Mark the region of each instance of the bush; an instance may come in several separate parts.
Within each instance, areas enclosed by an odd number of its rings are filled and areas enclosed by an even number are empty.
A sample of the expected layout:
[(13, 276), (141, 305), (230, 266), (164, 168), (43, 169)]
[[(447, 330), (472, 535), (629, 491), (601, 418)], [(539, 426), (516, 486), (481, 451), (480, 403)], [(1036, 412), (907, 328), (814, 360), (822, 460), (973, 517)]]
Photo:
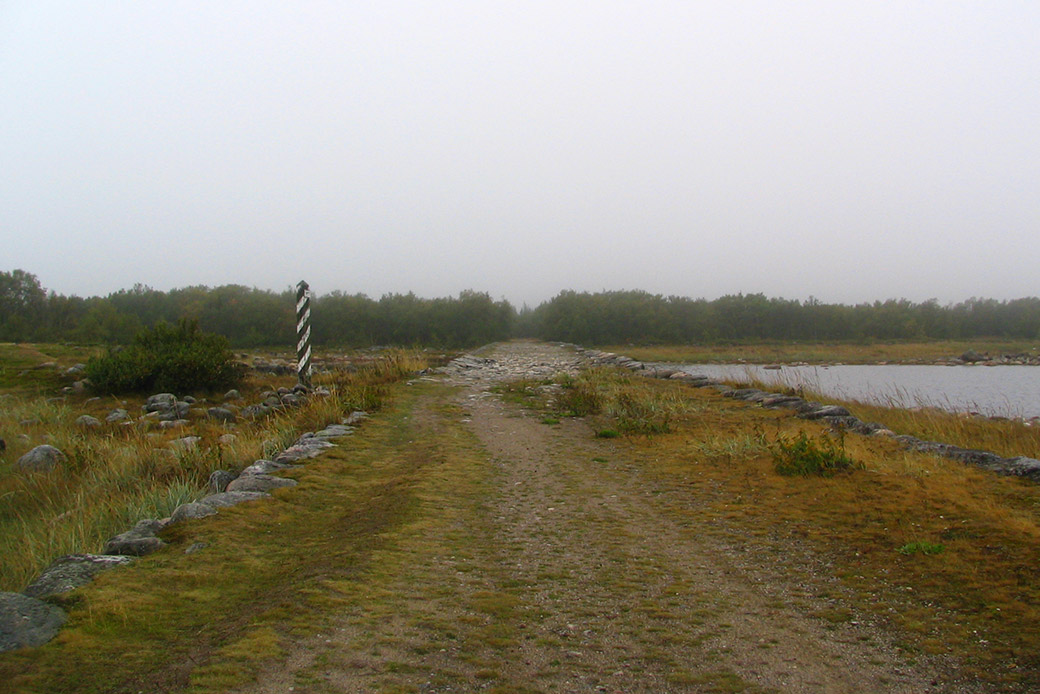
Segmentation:
[(779, 436), (773, 450), (775, 469), (779, 474), (787, 476), (801, 475), (832, 476), (838, 472), (859, 468), (863, 465), (856, 462), (846, 453), (843, 438), (836, 443), (830, 438), (825, 436), (818, 439), (809, 438), (804, 432), (800, 432), (799, 436), (794, 438)]
[(165, 392), (184, 393), (202, 390), (215, 390), (237, 387), (244, 376), (245, 367), (235, 361), (225, 337), (205, 333), (200, 330), (196, 321), (181, 320), (176, 326), (165, 323), (157, 324), (153, 329), (140, 332), (127, 348), (110, 350), (104, 357), (93, 358), (87, 363), (86, 372), (94, 390), (105, 393), (141, 392), (146, 393)]

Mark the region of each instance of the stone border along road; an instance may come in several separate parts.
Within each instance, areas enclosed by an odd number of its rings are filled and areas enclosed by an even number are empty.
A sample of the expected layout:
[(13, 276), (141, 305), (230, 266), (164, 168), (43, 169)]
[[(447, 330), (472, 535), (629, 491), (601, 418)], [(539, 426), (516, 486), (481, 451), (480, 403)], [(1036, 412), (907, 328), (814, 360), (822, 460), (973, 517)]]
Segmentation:
[[(90, 582), (100, 572), (128, 564), (134, 559), (162, 549), (167, 544), (156, 534), (170, 525), (215, 515), (221, 509), (247, 502), (272, 498), (269, 491), (275, 488), (297, 486), (296, 480), (274, 476), (268, 473), (296, 467), (335, 445), (330, 439), (349, 436), (369, 415), (356, 410), (338, 424), (330, 424), (320, 431), (303, 433), (293, 444), (269, 460), (261, 458), (237, 474), (222, 470), (213, 471), (209, 481), (209, 494), (199, 500), (178, 506), (168, 519), (141, 519), (130, 529), (107, 540), (103, 554), (73, 554), (60, 557), (53, 562), (20, 593), (0, 592), (0, 653), (20, 648), (41, 646), (54, 638), (65, 624), (66, 614), (60, 607), (44, 602), (45, 598), (66, 593)], [(188, 547), (188, 554), (203, 549), (205, 545)]]
[(1040, 460), (1025, 456), (1003, 457), (991, 452), (964, 448), (945, 443), (923, 440), (910, 435), (897, 435), (879, 424), (865, 422), (854, 416), (844, 407), (807, 401), (800, 397), (769, 392), (753, 388), (732, 388), (705, 376), (642, 363), (625, 356), (573, 346), (594, 364), (622, 366), (647, 377), (677, 380), (699, 387), (712, 387), (728, 397), (756, 403), (765, 408), (794, 410), (799, 418), (824, 421), (834, 427), (865, 435), (878, 435), (891, 436), (909, 450), (942, 456), (1003, 475), (1020, 477), (1040, 483)]
[[(451, 527), (475, 543), (446, 551), (436, 523), (418, 522), (423, 531), (383, 559), (401, 572), (380, 583), (378, 603), (345, 608), (326, 632), (312, 642), (295, 644), (284, 660), (266, 667), (255, 684), (236, 691), (263, 694), (288, 691), (299, 678), (317, 678), (329, 691), (466, 691), (495, 686), (513, 691), (674, 692), (684, 691), (883, 692), (968, 692), (949, 663), (921, 655), (912, 663), (897, 652), (894, 635), (867, 620), (833, 624), (807, 615), (834, 609), (826, 569), (800, 546), (777, 547), (773, 540), (733, 536), (722, 519), (692, 525), (680, 510), (698, 502), (685, 487), (662, 489), (636, 452), (615, 441), (596, 439), (586, 422), (570, 417), (551, 427), (520, 407), (505, 402), (491, 390), (500, 382), (578, 372), (593, 360), (569, 347), (536, 343), (504, 343), (456, 359), (425, 380), (442, 380), (459, 388), (451, 396), (462, 408), (461, 420), (433, 402), (408, 415), (408, 422), (440, 417), (441, 426), (464, 426), (476, 437), (491, 465), (485, 469), (491, 486), (477, 508), (464, 512), (463, 501), (438, 502), (456, 510)], [(487, 625), (466, 606), (504, 597), (510, 606)], [(508, 629), (514, 635), (497, 644), (486, 644), (486, 628)], [(450, 624), (450, 641), (437, 631)]]

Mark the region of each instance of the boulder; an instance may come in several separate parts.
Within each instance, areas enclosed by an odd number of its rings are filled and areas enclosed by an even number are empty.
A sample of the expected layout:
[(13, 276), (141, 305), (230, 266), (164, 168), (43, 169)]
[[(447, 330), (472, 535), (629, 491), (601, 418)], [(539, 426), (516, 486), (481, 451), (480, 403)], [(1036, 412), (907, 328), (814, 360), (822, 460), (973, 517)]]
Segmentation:
[(128, 413), (126, 409), (118, 408), (109, 413), (106, 417), (106, 422), (112, 423), (124, 421), (128, 419)]
[(66, 455), (56, 447), (45, 444), (36, 447), (32, 449), (19, 458), (16, 464), (18, 468), (32, 472), (48, 472), (59, 466), (63, 462), (67, 459)]
[(178, 523), (183, 521), (207, 517), (216, 514), (217, 510), (213, 507), (203, 503), (193, 502), (178, 506), (171, 515), (170, 524)]
[(335, 445), (324, 440), (311, 437), (312, 438), (302, 438), (291, 446), (280, 453), (274, 458), (275, 462), (288, 463), (292, 463), (299, 460), (312, 458), (318, 456), (324, 449), (335, 447)]
[(274, 489), (285, 487), (292, 487), (297, 485), (296, 480), (271, 476), (266, 474), (257, 474), (240, 476), (229, 484), (227, 488), (228, 492), (242, 491), (263, 492), (267, 492)]
[(242, 399), (240, 392), (236, 389), (231, 389), (224, 394), (223, 399), (224, 401), (233, 400), (238, 400)]
[(216, 470), (209, 476), (208, 487), (209, 491), (213, 493), (219, 493), (225, 491), (227, 485), (238, 476), (228, 470)]
[(185, 419), (175, 419), (173, 420), (165, 420), (159, 422), (159, 428), (163, 430), (169, 430), (182, 428), (190, 423)]
[(207, 410), (208, 419), (223, 423), (234, 423), (237, 419), (235, 414), (226, 408), (220, 407), (212, 407)]
[(237, 440), (237, 436), (235, 434), (227, 433), (218, 437), (218, 442), (223, 445), (234, 445)]
[(108, 540), (104, 548), (104, 554), (130, 556), (144, 556), (164, 547), (166, 543), (154, 535), (164, 526), (159, 521), (149, 519), (138, 522), (135, 527)]
[(160, 393), (148, 397), (144, 406), (145, 412), (154, 412), (162, 410), (168, 410), (173, 408), (177, 401), (175, 395), (171, 393)]
[(259, 459), (249, 466), (242, 470), (239, 476), (266, 474), (277, 470), (294, 468), (299, 466), (293, 466), (286, 463), (282, 463), (264, 459)]
[(358, 426), (363, 420), (367, 419), (369, 415), (363, 411), (354, 411), (340, 422), (343, 424), (349, 426)]
[(134, 558), (125, 556), (81, 554), (74, 554), (64, 556), (56, 560), (22, 592), (26, 595), (40, 599), (70, 591), (88, 583), (101, 571), (131, 563)]
[(66, 619), (65, 613), (60, 608), (24, 594), (4, 592), (0, 594), (0, 653), (24, 647), (37, 647), (50, 641), (59, 631)]
[(86, 429), (100, 428), (102, 425), (101, 421), (92, 416), (84, 414), (78, 417), (75, 421), (75, 426)]
[(229, 491), (220, 493), (212, 494), (202, 499), (199, 503), (205, 504), (215, 508), (221, 508), (230, 507), (241, 503), (263, 499), (271, 498), (270, 494), (258, 491)]
[(804, 419), (813, 420), (820, 419), (826, 417), (848, 417), (852, 414), (844, 407), (835, 405), (817, 405), (816, 407), (807, 411), (804, 411), (798, 416)]
[(969, 349), (961, 355), (960, 359), (966, 363), (975, 363), (980, 361), (984, 361), (988, 358), (972, 349)]

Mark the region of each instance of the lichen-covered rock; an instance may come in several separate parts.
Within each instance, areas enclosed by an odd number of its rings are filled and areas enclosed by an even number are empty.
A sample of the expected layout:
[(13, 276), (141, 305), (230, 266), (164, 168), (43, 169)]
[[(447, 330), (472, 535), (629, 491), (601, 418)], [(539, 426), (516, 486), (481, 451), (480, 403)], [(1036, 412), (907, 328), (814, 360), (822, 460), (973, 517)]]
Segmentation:
[(219, 493), (225, 491), (227, 485), (238, 476), (228, 470), (216, 470), (209, 476), (208, 487), (209, 491), (213, 493)]
[(240, 476), (264, 474), (283, 469), (287, 469), (295, 467), (286, 463), (282, 463), (264, 459), (259, 459), (241, 471)]
[(126, 409), (118, 408), (109, 413), (106, 417), (106, 422), (112, 423), (124, 421), (128, 419), (128, 413)]
[(274, 457), (274, 462), (288, 463), (292, 463), (300, 460), (312, 458), (320, 455), (323, 450), (336, 446), (323, 439), (315, 438), (313, 434), (309, 437), (301, 437), (291, 446)]
[(160, 393), (151, 396), (147, 399), (143, 409), (147, 412), (155, 412), (172, 409), (175, 405), (177, 401), (175, 395), (171, 393)]
[(205, 504), (215, 508), (219, 508), (230, 507), (242, 503), (264, 499), (271, 498), (270, 494), (258, 491), (229, 491), (210, 495), (202, 499), (199, 503)]
[(125, 556), (81, 554), (73, 554), (61, 557), (55, 561), (46, 569), (22, 592), (26, 595), (39, 599), (67, 592), (88, 583), (101, 571), (131, 563), (134, 558)]
[(229, 484), (227, 488), (228, 492), (242, 491), (265, 492), (279, 488), (297, 486), (297, 481), (290, 479), (263, 474), (241, 476)]
[(129, 556), (144, 556), (164, 547), (166, 543), (154, 535), (163, 527), (161, 522), (150, 519), (138, 521), (135, 527), (108, 540), (104, 549), (105, 554)]
[(802, 412), (799, 416), (804, 419), (814, 420), (826, 417), (848, 417), (852, 415), (846, 408), (835, 405), (818, 405), (813, 409)]
[(56, 447), (45, 444), (37, 446), (20, 457), (16, 464), (19, 469), (34, 472), (47, 472), (54, 469), (67, 459), (66, 455)]
[(216, 514), (217, 510), (213, 507), (203, 503), (193, 502), (178, 506), (171, 515), (170, 524), (179, 523), (183, 521), (204, 518)]
[(63, 610), (40, 600), (20, 593), (1, 592), (0, 597), (0, 653), (24, 647), (35, 647), (45, 644), (55, 636), (65, 622), (66, 616)]
[(84, 414), (78, 417), (75, 421), (75, 425), (80, 428), (89, 429), (98, 428), (102, 426), (101, 421), (92, 416)]
[(212, 407), (207, 410), (208, 419), (223, 423), (234, 423), (237, 419), (235, 414), (228, 409), (221, 407)]

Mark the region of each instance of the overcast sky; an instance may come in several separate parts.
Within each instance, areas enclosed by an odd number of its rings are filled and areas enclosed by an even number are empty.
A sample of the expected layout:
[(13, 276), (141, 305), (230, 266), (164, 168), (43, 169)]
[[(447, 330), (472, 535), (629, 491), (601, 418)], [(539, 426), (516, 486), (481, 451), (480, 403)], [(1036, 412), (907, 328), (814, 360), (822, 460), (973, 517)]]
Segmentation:
[(738, 292), (848, 303), (900, 297), (949, 303), (978, 295), (1002, 299), (1040, 295), (1040, 2), (871, 0), (659, 2), (539, 1), (211, 2), (0, 0), (0, 270), (25, 269), (59, 294), (102, 295), (140, 282), (161, 290), (190, 285), (238, 284), (281, 290), (305, 278), (316, 292), (451, 294), (470, 288), (532, 306), (564, 290), (632, 289), (707, 298)]

